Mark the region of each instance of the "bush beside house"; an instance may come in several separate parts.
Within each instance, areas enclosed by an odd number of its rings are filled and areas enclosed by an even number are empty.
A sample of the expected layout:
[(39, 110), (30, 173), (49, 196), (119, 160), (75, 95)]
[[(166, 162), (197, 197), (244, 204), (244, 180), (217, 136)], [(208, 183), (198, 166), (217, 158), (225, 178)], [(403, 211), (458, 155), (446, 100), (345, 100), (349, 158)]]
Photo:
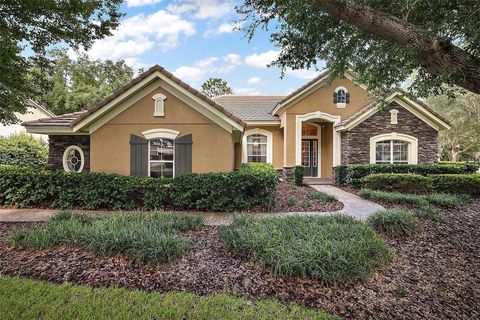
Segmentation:
[(48, 153), (48, 149), (47, 145), (44, 141), (33, 138), (31, 135), (24, 133), (11, 135), (10, 137), (0, 137), (0, 165), (9, 165), (21, 167), (43, 168), (47, 161)]
[(211, 211), (246, 211), (256, 207), (270, 210), (274, 205), (276, 187), (278, 175), (271, 165), (259, 164), (245, 164), (237, 171), (225, 173), (187, 174), (172, 178), (129, 177), (114, 174), (92, 173), (72, 174), (55, 171), (0, 166), (0, 204), (22, 207), (33, 206), (40, 206), (65, 209), (78, 208), (93, 210), (105, 209), (126, 210), (138, 209), (151, 210), (188, 210)]
[(335, 167), (335, 175), (336, 183), (342, 185), (348, 185), (351, 187), (357, 187), (361, 186), (361, 179), (371, 174), (417, 174), (425, 176), (429, 175), (448, 174), (474, 174), (478, 169), (478, 165), (467, 163), (459, 165), (452, 165), (418, 164), (414, 165), (412, 164), (355, 164)]

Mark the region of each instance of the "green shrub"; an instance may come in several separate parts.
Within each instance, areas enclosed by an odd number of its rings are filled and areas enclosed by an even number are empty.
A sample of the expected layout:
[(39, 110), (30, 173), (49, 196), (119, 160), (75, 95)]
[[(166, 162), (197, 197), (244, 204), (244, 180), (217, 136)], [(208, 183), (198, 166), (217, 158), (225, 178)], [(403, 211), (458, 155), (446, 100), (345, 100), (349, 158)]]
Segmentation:
[(381, 232), (393, 236), (397, 236), (410, 235), (414, 233), (418, 230), (420, 226), (420, 222), (412, 213), (405, 210), (399, 209), (393, 209), (391, 210), (385, 210), (379, 211), (371, 215), (367, 220), (368, 224), (370, 224), (377, 232)]
[(309, 193), (309, 197), (314, 200), (317, 200), (326, 202), (330, 202), (337, 201), (336, 197), (322, 192), (317, 191), (313, 191)]
[(347, 282), (353, 279), (365, 279), (371, 275), (377, 267), (384, 265), (393, 259), (393, 254), (381, 238), (375, 235), (374, 231), (366, 224), (344, 215), (319, 216), (298, 216), (255, 218), (249, 215), (235, 216), (232, 225), (221, 229), (220, 236), (226, 245), (241, 254), (259, 261), (265, 267), (269, 268), (274, 275), (309, 277), (327, 284), (339, 282)]
[(346, 181), (349, 186), (354, 187), (359, 187), (361, 184), (360, 180), (370, 174), (393, 173), (407, 173), (425, 175), (448, 174), (470, 174), (475, 173), (478, 169), (478, 165), (471, 164), (457, 165), (445, 165), (423, 164), (367, 164), (350, 164), (352, 165), (347, 165)]
[(440, 213), (438, 209), (429, 204), (426, 204), (422, 205), (413, 211), (413, 214), (417, 217), (421, 219), (427, 219), (431, 220), (436, 221), (440, 220)]
[(474, 166), (478, 169), (480, 168), (480, 164), (478, 163), (469, 162), (463, 161), (440, 161), (439, 160), (438, 165), (458, 166), (466, 166), (464, 165)]
[(365, 188), (387, 191), (393, 191), (409, 193), (422, 194), (433, 191), (432, 180), (428, 177), (415, 174), (372, 174), (362, 178), (361, 183)]
[(20, 134), (15, 134), (8, 137), (0, 137), (0, 165), (9, 165), (21, 167), (43, 168), (46, 164), (48, 155), (48, 148), (46, 143), (42, 140), (35, 139), (31, 135), (24, 133)]
[(113, 174), (93, 173), (71, 174), (56, 171), (0, 166), (0, 204), (15, 205), (19, 207), (36, 206), (46, 206), (65, 209), (82, 208), (92, 210), (100, 209), (129, 210), (135, 209), (158, 210), (170, 209), (183, 210), (218, 211), (242, 211), (249, 210), (254, 207), (261, 207), (268, 211), (274, 207), (276, 187), (278, 178), (276, 170), (270, 165), (250, 165), (244, 165), (237, 171), (225, 173), (187, 174), (172, 178), (129, 177)]
[(335, 183), (339, 185), (346, 185), (347, 183), (348, 168), (347, 165), (340, 165), (336, 167), (334, 167)]
[(468, 194), (476, 196), (480, 196), (480, 174), (461, 174), (463, 175), (455, 174), (444, 174), (440, 175), (430, 176), (433, 182), (433, 186), (436, 191), (440, 192), (451, 193)]
[(364, 198), (380, 202), (394, 204), (413, 204), (421, 206), (427, 206), (430, 204), (443, 207), (455, 207), (469, 201), (469, 197), (463, 195), (449, 194), (433, 194), (421, 195), (404, 193), (365, 189), (366, 188), (359, 190), (359, 195)]
[(192, 229), (199, 229), (203, 224), (203, 219), (198, 216), (181, 216), (165, 213), (156, 213), (152, 215), (147, 215), (139, 213), (133, 214), (117, 214), (109, 217), (93, 218), (69, 212), (63, 212), (45, 224), (35, 229), (14, 231), (12, 235), (12, 243), (41, 249), (45, 249), (62, 244), (74, 244), (80, 247), (91, 251), (95, 254), (102, 256), (120, 254), (141, 262), (155, 265), (170, 262), (184, 254), (189, 246), (189, 241), (185, 238), (178, 236), (176, 232)]
[(299, 165), (294, 167), (294, 171), (293, 173), (294, 177), (294, 181), (295, 185), (300, 186), (304, 185), (303, 184), (304, 171), (304, 167)]

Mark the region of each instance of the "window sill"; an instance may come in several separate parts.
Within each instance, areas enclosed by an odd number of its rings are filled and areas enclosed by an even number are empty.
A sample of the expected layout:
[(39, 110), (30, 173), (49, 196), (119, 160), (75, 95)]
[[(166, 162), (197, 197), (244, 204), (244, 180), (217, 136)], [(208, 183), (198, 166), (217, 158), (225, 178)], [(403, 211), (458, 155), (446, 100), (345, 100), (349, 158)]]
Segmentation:
[(336, 107), (339, 108), (346, 108), (346, 103), (336, 103)]

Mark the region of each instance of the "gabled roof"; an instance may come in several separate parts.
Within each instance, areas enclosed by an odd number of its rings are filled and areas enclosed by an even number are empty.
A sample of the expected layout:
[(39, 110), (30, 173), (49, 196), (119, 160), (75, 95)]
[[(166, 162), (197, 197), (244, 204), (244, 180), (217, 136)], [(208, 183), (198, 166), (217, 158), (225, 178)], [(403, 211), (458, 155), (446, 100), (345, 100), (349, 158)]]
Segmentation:
[(32, 99), (28, 99), (28, 104), (32, 107), (39, 109), (41, 111), (45, 114), (51, 117), (56, 115), (45, 107), (34, 100)]
[(159, 65), (155, 65), (117, 90), (111, 95), (91, 108), (85, 111), (32, 121), (21, 123), (28, 128), (33, 128), (37, 126), (55, 125), (56, 126), (68, 126), (70, 130), (74, 132), (82, 129), (89, 124), (96, 120), (96, 118), (101, 116), (109, 109), (115, 105), (114, 102), (123, 96), (129, 93), (139, 85), (147, 81), (157, 73), (163, 80), (169, 81), (175, 86), (189, 95), (196, 102), (210, 107), (215, 111), (221, 113), (227, 121), (231, 122), (232, 126), (243, 128), (246, 123), (219, 104), (205, 95), (187, 84)]
[(213, 100), (220, 104), (229, 111), (244, 121), (248, 122), (251, 121), (279, 121), (278, 117), (272, 114), (273, 107), (286, 96), (249, 96), (227, 95), (214, 97)]
[[(408, 93), (404, 89), (399, 89), (386, 99), (387, 102), (395, 102), (397, 103), (437, 130), (446, 129), (450, 129), (450, 121), (433, 110), (427, 105), (416, 98), (408, 97)], [(348, 130), (352, 129), (364, 121), (372, 116), (380, 110), (377, 106), (375, 102), (373, 102), (343, 120), (336, 126), (337, 130)]]

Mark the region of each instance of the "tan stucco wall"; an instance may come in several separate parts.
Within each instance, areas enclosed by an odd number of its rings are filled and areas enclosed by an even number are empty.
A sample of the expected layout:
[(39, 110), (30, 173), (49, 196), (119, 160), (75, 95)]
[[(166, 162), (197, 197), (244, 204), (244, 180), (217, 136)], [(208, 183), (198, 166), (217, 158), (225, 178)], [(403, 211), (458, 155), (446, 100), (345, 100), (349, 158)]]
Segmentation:
[[(192, 148), (192, 171), (197, 173), (212, 172), (222, 172), (231, 171), (234, 167), (234, 145), (231, 134), (221, 127), (195, 110), (173, 95), (160, 87), (144, 97), (91, 134), (91, 171), (122, 174), (123, 175), (130, 175), (130, 134), (142, 136), (142, 132), (152, 129), (164, 128), (179, 131), (181, 136), (188, 134), (192, 134), (193, 143)], [(154, 103), (152, 96), (157, 93), (161, 93), (168, 97), (165, 103), (165, 117), (154, 117)]]
[[(279, 169), (283, 168), (283, 151), (284, 147), (283, 142), (283, 130), (278, 126), (253, 126), (249, 125), (245, 128), (245, 132), (246, 131), (257, 128), (262, 129), (268, 131), (272, 133), (273, 139), (272, 147), (273, 151), (272, 164), (274, 168)], [(236, 154), (235, 167), (238, 168), (242, 162), (242, 153), (243, 151), (241, 143), (236, 146)]]
[[(359, 111), (373, 101), (373, 97), (367, 94), (366, 91), (346, 78), (333, 80), (331, 84), (319, 88), (307, 96), (291, 105), (279, 114), (286, 113), (286, 125), (285, 123), (286, 132), (285, 161), (284, 166), (290, 167), (295, 165), (295, 147), (296, 141), (295, 137), (296, 129), (296, 116), (318, 111), (326, 113), (335, 116), (341, 116), (342, 120), (351, 115)], [(333, 93), (338, 86), (344, 86), (350, 94), (350, 103), (344, 108), (337, 108), (333, 101)], [(333, 150), (332, 137), (332, 128), (330, 125), (330, 129), (322, 128), (322, 151), (324, 147), (330, 149), (330, 154)], [(328, 153), (322, 152), (322, 176), (327, 177), (331, 176), (332, 164), (333, 157), (327, 161), (323, 161), (323, 157)], [(330, 147), (326, 145), (327, 141), (331, 144)], [(328, 136), (330, 141), (325, 140)], [(327, 170), (329, 175), (327, 176)]]

